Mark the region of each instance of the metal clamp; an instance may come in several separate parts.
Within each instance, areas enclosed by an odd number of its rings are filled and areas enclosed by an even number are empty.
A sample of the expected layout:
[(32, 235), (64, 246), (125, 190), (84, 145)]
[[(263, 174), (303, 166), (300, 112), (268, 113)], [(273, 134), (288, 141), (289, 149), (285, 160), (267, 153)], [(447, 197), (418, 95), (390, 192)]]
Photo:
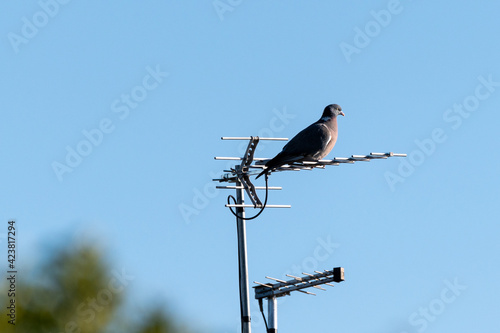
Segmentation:
[(245, 153), (243, 157), (239, 168), (236, 168), (236, 175), (241, 184), (243, 185), (247, 193), (255, 208), (262, 206), (262, 203), (258, 197), (255, 187), (251, 182), (248, 175), (249, 168), (253, 161), (255, 150), (259, 142), (259, 136), (255, 137), (251, 136), (250, 140)]

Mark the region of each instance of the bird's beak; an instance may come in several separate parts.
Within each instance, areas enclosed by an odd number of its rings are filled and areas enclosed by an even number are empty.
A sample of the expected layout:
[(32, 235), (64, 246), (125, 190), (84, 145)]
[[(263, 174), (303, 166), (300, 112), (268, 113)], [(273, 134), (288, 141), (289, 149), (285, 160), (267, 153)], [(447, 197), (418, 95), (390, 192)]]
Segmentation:
[(345, 115), (341, 110), (339, 114), (343, 116), (345, 116)]

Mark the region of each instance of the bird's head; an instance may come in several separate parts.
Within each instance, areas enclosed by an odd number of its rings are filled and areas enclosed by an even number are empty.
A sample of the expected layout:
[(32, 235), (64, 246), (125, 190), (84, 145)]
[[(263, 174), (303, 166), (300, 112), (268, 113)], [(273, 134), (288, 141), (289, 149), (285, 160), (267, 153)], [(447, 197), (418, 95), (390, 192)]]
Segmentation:
[(326, 120), (330, 119), (339, 115), (345, 116), (346, 115), (342, 112), (342, 108), (339, 105), (335, 104), (331, 104), (327, 106), (326, 106), (323, 112), (322, 118), (320, 119)]

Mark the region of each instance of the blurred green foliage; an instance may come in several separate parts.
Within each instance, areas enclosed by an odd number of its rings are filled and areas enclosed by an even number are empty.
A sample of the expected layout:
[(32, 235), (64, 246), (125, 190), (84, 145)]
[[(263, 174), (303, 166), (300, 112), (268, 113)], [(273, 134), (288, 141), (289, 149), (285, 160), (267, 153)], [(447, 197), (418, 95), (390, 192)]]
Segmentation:
[(23, 276), (21, 269), (18, 273), (16, 284), (16, 314), (15, 325), (9, 324), (9, 311), (10, 297), (8, 297), (9, 281), (5, 279), (0, 284), (0, 303), (1, 307), (0, 332), (45, 333), (99, 333), (118, 332), (145, 333), (184, 333), (189, 331), (177, 325), (161, 308), (153, 308), (141, 318), (134, 320), (127, 314), (127, 310), (122, 307), (128, 284), (133, 278), (125, 272), (110, 268), (100, 251), (96, 248), (89, 245), (83, 245), (75, 249), (71, 247), (59, 251), (46, 263), (40, 266), (40, 272), (33, 280), (18, 279)]

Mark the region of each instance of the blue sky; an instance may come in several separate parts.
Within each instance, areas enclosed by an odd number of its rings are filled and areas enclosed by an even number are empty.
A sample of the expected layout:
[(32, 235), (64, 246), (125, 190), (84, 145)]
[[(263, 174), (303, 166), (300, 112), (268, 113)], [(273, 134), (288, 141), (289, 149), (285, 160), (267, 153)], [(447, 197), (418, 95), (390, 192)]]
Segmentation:
[[(287, 273), (345, 267), (346, 281), (314, 297), (298, 294), (279, 300), (279, 330), (285, 332), (330, 331), (332, 326), (342, 332), (429, 332), (488, 331), (498, 328), (499, 226), (494, 209), (499, 201), (499, 141), (496, 134), (500, 118), (500, 47), (496, 35), (500, 28), (498, 3), (461, 1), (354, 1), (347, 3), (312, 1), (288, 4), (259, 1), (180, 1), (116, 2), (43, 0), (0, 4), (0, 82), (3, 110), (0, 124), (1, 220), (16, 219), (20, 232), (18, 243), (24, 275), (43, 258), (54, 241), (77, 244), (87, 239), (101, 245), (113, 260), (113, 269), (124, 270), (133, 278), (127, 286), (130, 308), (146, 309), (152, 299), (167, 304), (175, 314), (201, 332), (238, 332), (239, 322), (235, 221), (224, 206), (229, 191), (214, 190), (213, 176), (220, 175), (228, 163), (214, 160), (214, 156), (240, 156), (242, 147), (240, 142), (219, 140), (221, 136), (263, 136), (290, 137), (319, 118), (325, 105), (339, 103), (347, 116), (339, 120), (339, 139), (329, 158), (388, 151), (407, 153), (408, 157), (333, 167), (322, 170), (277, 173), (270, 176), (270, 185), (284, 188), (270, 193), (269, 203), (293, 205), (291, 209), (269, 209), (247, 225), (250, 281), (263, 281), (266, 275), (284, 279)], [(257, 156), (272, 157), (282, 148), (282, 142), (262, 142)], [(256, 302), (252, 301), (253, 331), (265, 332)]]

